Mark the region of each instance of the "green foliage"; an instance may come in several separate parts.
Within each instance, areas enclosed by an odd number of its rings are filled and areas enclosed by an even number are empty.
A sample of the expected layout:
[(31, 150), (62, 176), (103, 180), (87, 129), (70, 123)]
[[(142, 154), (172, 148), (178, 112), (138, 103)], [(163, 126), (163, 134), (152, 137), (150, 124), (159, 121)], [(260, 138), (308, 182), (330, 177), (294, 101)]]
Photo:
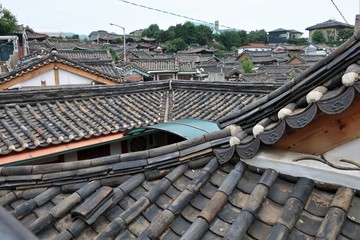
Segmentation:
[(225, 46), (221, 43), (216, 41), (214, 41), (209, 45), (212, 47), (217, 49), (221, 51), (224, 51), (225, 50)]
[(354, 33), (354, 29), (352, 28), (344, 28), (346, 29), (342, 29), (338, 31), (337, 36), (340, 41), (345, 41), (350, 38), (351, 38)]
[(151, 24), (148, 28), (143, 31), (142, 36), (143, 37), (155, 38), (157, 39), (159, 35), (161, 30), (160, 29), (158, 25), (156, 24)]
[(307, 45), (308, 43), (308, 39), (306, 38), (291, 38), (287, 40), (287, 43), (297, 45)]
[(214, 35), (210, 27), (202, 25), (197, 26), (190, 22), (186, 22), (183, 24), (178, 24), (174, 26), (170, 26), (167, 30), (161, 30), (157, 24), (151, 24), (148, 28), (143, 31), (142, 36), (145, 36), (155, 38), (158, 43), (166, 43), (167, 41), (170, 47), (168, 51), (172, 52), (179, 47), (176, 46), (180, 44), (178, 41), (172, 42), (176, 39), (180, 38), (188, 45), (192, 45), (196, 44), (202, 46), (213, 46), (221, 50), (226, 50), (228, 51), (250, 43), (266, 43), (267, 39), (267, 34), (265, 30), (260, 30), (252, 31), (249, 33), (243, 30), (238, 30), (224, 31), (219, 34)]
[(324, 33), (320, 30), (315, 30), (312, 35), (312, 39), (313, 43), (325, 43), (325, 38)]
[(117, 62), (118, 64), (119, 58), (119, 57), (116, 53), (111, 47), (104, 45), (100, 48), (107, 50), (108, 50), (112, 57), (116, 64)]
[(74, 39), (79, 40), (80, 38), (78, 34), (74, 34), (71, 36), (67, 36), (64, 38), (69, 39)]
[(233, 46), (234, 47), (238, 48), (239, 46), (246, 45), (247, 43), (246, 38), (247, 34), (246, 31), (225, 31), (215, 37), (216, 40), (224, 45), (226, 50), (230, 50)]
[(186, 49), (187, 45), (185, 41), (181, 38), (175, 38), (177, 39), (166, 41), (165, 44), (166, 52), (171, 53), (176, 53), (177, 51)]
[(247, 36), (247, 42), (250, 43), (264, 43), (264, 45), (267, 41), (267, 33), (266, 31), (262, 29), (263, 30), (258, 30), (249, 32)]
[(120, 37), (115, 39), (114, 38), (113, 43), (118, 44), (123, 44), (123, 37)]
[(248, 58), (244, 58), (241, 62), (242, 68), (245, 74), (246, 73), (254, 73), (254, 65), (252, 61)]
[(0, 35), (11, 35), (18, 31), (19, 31), (19, 26), (18, 26), (16, 17), (8, 10), (4, 8), (0, 13), (1, 16), (0, 21)]

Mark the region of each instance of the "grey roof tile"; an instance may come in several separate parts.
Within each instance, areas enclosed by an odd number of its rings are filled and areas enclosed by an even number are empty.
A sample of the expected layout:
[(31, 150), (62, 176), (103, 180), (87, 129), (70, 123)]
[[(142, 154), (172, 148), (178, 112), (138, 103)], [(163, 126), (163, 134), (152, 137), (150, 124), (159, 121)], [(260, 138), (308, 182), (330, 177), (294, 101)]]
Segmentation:
[(302, 232), (295, 228), (293, 228), (290, 233), (289, 238), (290, 239), (308, 240), (310, 240), (314, 239), (314, 237), (305, 233)]
[(191, 224), (191, 222), (190, 222), (184, 218), (180, 215), (173, 221), (173, 222), (170, 226), (170, 227), (177, 235), (182, 236)]
[(202, 194), (196, 194), (195, 196), (190, 203), (191, 203), (191, 207), (192, 206), (198, 210), (201, 211), (205, 206), (209, 200), (209, 199)]
[(244, 175), (240, 180), (237, 186), (238, 189), (246, 193), (250, 194), (257, 183), (261, 176), (250, 171), (245, 171)]
[(310, 236), (315, 236), (323, 220), (323, 218), (319, 217), (316, 216), (311, 214), (306, 211), (302, 211), (302, 212), (295, 226), (296, 228), (297, 229), (302, 230), (300, 231)]
[(305, 206), (305, 210), (306, 210), (310, 213), (316, 216), (322, 217), (326, 217), (325, 216), (328, 211), (330, 207), (331, 202), (334, 195), (333, 193), (325, 192), (322, 191), (317, 189), (314, 189), (310, 196), (308, 201), (306, 205)]
[(271, 225), (273, 225), (275, 224), (277, 219), (280, 217), (282, 210), (282, 205), (280, 205), (272, 201), (268, 198), (267, 197), (264, 201), (262, 206), (259, 211), (257, 215), (258, 219)]
[(284, 205), (287, 199), (290, 197), (293, 190), (294, 185), (283, 180), (279, 178), (277, 178), (268, 195), (268, 197), (276, 203)]
[(256, 239), (266, 239), (269, 234), (271, 230), (271, 226), (264, 223), (256, 219), (255, 219), (253, 223), (248, 230), (248, 234), (252, 237)]
[(222, 208), (217, 215), (219, 218), (228, 223), (231, 224), (233, 223), (239, 214), (241, 210), (238, 208), (234, 206), (230, 203), (226, 203)]

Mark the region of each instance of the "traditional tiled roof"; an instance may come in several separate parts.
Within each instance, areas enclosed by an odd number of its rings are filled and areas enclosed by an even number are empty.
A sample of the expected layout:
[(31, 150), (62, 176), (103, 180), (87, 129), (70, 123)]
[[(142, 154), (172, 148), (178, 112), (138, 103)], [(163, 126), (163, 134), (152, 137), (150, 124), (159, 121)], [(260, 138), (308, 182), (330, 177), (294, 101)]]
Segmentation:
[(297, 56), (300, 58), (304, 60), (305, 62), (310, 63), (315, 63), (325, 58), (327, 56), (325, 55), (300, 55), (302, 56)]
[(355, 26), (348, 24), (344, 23), (334, 20), (331, 19), (324, 22), (316, 24), (312, 26), (307, 27), (305, 30), (325, 29), (326, 28), (352, 28)]
[[(15, 218), (29, 230), (21, 230), (30, 237), (34, 235), (42, 239), (56, 238), (63, 239), (81, 238), (92, 239), (238, 239), (334, 239), (339, 238), (356, 239), (360, 232), (360, 224), (359, 217), (360, 199), (353, 189), (349, 187), (325, 185), (306, 177), (294, 177), (281, 174), (275, 170), (254, 168), (241, 161), (238, 154), (242, 152), (234, 147), (225, 147), (231, 135), (230, 128), (221, 131), (156, 149), (82, 161), (41, 165), (7, 167), (1, 169), (0, 203), (10, 215), (0, 215), (2, 225)], [(4, 233), (13, 238), (19, 232), (12, 231)]]
[(306, 69), (312, 65), (310, 64), (281, 64), (277, 65), (262, 65), (257, 68), (256, 72), (261, 73), (263, 73), (275, 80), (280, 80), (287, 81), (291, 79), (299, 74)]
[(212, 62), (219, 62), (219, 59), (215, 56), (211, 54), (210, 55), (194, 54), (176, 54), (176, 59), (177, 59), (181, 62), (189, 62), (198, 64), (202, 64)]
[(210, 48), (206, 46), (195, 47), (191, 46), (190, 48), (189, 46), (186, 50), (182, 51), (178, 51), (179, 54), (186, 54), (203, 53), (212, 53), (217, 52), (217, 49), (211, 48)]
[(270, 31), (269, 32), (269, 33), (278, 32), (286, 32), (297, 33), (301, 33), (301, 34), (303, 33), (293, 29), (291, 29), (277, 28), (279, 29), (277, 29)]
[(153, 54), (147, 50), (134, 50), (132, 49), (127, 51), (127, 55), (129, 59), (135, 58), (142, 59), (147, 59), (152, 58)]
[(29, 149), (33, 149), (50, 145), (82, 140), (94, 136), (102, 136), (160, 122), (184, 118), (192, 118), (210, 120), (214, 121), (223, 115), (237, 109), (278, 86), (273, 84), (264, 85), (224, 83), (220, 82), (167, 81), (109, 86), (98, 85), (67, 88), (57, 88), (30, 90), (3, 91), (0, 96), (0, 129), (1, 135), (0, 154), (5, 155), (14, 151), (19, 152)]
[(274, 82), (274, 79), (271, 77), (266, 73), (245, 73), (240, 76), (239, 81), (250, 82), (258, 82), (262, 83), (269, 82)]
[(245, 49), (250, 48), (259, 48), (272, 49), (272, 47), (271, 46), (259, 43), (251, 43), (249, 44), (244, 46), (238, 47), (241, 48)]
[(67, 49), (68, 50), (72, 50), (81, 49), (85, 50), (94, 49), (101, 49), (102, 44), (91, 43), (87, 43), (83, 41), (74, 39), (50, 39), (52, 38), (42, 41), (32, 40), (28, 42), (28, 43), (30, 54), (37, 52), (38, 50), (51, 51), (51, 49), (55, 48), (59, 50)]
[[(61, 50), (55, 49), (56, 50), (57, 54), (80, 62), (93, 61), (106, 60), (104, 61), (112, 60), (112, 57), (109, 51), (100, 49), (80, 49), (76, 48), (74, 49), (59, 49)], [(48, 49), (43, 49), (39, 51), (35, 52), (24, 57), (23, 60), (30, 59), (40, 55), (41, 56), (47, 55), (51, 53), (54, 49), (54, 48), (50, 50)]]
[(43, 56), (40, 55), (30, 61), (23, 64), (19, 67), (14, 70), (6, 74), (0, 76), (0, 84), (10, 81), (15, 78), (39, 68), (45, 65), (55, 62), (63, 63), (74, 67), (100, 76), (119, 83), (121, 82), (120, 76), (118, 72), (114, 70), (114, 66), (112, 66), (111, 62), (103, 62), (102, 67), (96, 66), (96, 63), (93, 64), (94, 68), (88, 65), (75, 60), (73, 60), (57, 53), (55, 50), (51, 53)]
[(20, 30), (24, 31), (27, 36), (27, 39), (30, 40), (36, 40), (34, 39), (44, 40), (48, 38), (48, 35), (46, 34), (44, 34), (36, 32), (31, 28), (27, 26), (26, 27), (22, 27), (22, 29)]
[(288, 56), (288, 55), (282, 53), (282, 54), (270, 52), (271, 51), (245, 51), (240, 54), (240, 56), (239, 54), (235, 60), (239, 60), (244, 55), (249, 57), (251, 61), (255, 64), (271, 64), (277, 62), (284, 62), (287, 60)]
[[(0, 171), (0, 203), (12, 217), (2, 214), (0, 224), (10, 223), (15, 218), (29, 230), (24, 230), (30, 237), (33, 233), (40, 238), (52, 238), (67, 239), (78, 238), (111, 239), (255, 239), (357, 239), (360, 233), (359, 163), (349, 161), (342, 168), (322, 157), (274, 149), (270, 146), (282, 137), (285, 129), (289, 126), (294, 129), (303, 128), (313, 120), (317, 113), (328, 116), (343, 113), (346, 109), (357, 107), (352, 104), (360, 93), (359, 76), (360, 32), (327, 57), (268, 95), (246, 104), (238, 110), (229, 113), (218, 120), (222, 130), (170, 145), (149, 150), (75, 162), (58, 163), (43, 165), (2, 167)], [(311, 161), (317, 158), (316, 162), (309, 165), (298, 163), (303, 160)], [(11, 231), (8, 236), (17, 236), (17, 231)], [(310, 132), (306, 141), (313, 137)], [(357, 124), (354, 119), (348, 124)]]
[(128, 71), (132, 69), (136, 69), (139, 70), (139, 71), (147, 74), (147, 70), (140, 67), (136, 64), (131, 62), (121, 62), (116, 65), (121, 75), (124, 76), (124, 74)]
[(185, 63), (177, 61), (176, 58), (172, 57), (163, 57), (165, 58), (160, 58), (142, 59), (144, 58), (136, 59), (130, 59), (131, 62), (134, 63), (140, 67), (147, 70), (149, 72), (165, 72), (163, 71), (170, 72), (196, 72), (196, 68), (194, 64), (185, 62)]
[[(221, 127), (225, 127), (234, 124), (240, 125), (244, 130), (250, 128), (254, 133), (254, 139), (258, 139), (267, 144), (275, 143), (284, 133), (286, 126), (293, 128), (300, 128), (307, 125), (315, 118), (317, 111), (321, 111), (327, 114), (337, 114), (346, 110), (354, 100), (355, 93), (360, 91), (360, 87), (359, 82), (356, 82), (360, 66), (356, 64), (360, 51), (360, 44), (358, 41), (359, 34), (354, 36), (328, 56), (310, 67), (286, 83), (280, 88), (268, 95), (244, 107), (240, 110), (229, 114), (219, 119), (219, 123)], [(340, 77), (346, 73), (346, 77)], [(259, 133), (260, 128), (264, 130)]]

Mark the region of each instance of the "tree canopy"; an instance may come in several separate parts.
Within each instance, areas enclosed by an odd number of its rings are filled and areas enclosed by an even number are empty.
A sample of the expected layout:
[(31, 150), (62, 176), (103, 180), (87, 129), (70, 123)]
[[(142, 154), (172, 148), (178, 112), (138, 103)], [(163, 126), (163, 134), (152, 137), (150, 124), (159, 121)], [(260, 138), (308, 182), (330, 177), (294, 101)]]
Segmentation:
[(252, 61), (248, 58), (247, 57), (245, 58), (241, 61), (242, 68), (244, 73), (253, 73), (254, 71), (254, 65)]
[(0, 7), (0, 35), (11, 35), (20, 30), (19, 29), (19, 28), (16, 17), (8, 10), (4, 8), (2, 10)]
[(155, 38), (158, 43), (166, 43), (167, 51), (170, 52), (174, 52), (176, 48), (181, 50), (185, 48), (182, 44), (191, 45), (209, 46), (219, 48), (222, 50), (232, 50), (249, 43), (266, 43), (267, 39), (267, 34), (265, 30), (260, 30), (252, 31), (248, 33), (243, 30), (235, 30), (221, 31), (220, 34), (214, 34), (210, 27), (203, 25), (196, 25), (191, 22), (186, 22), (183, 24), (178, 24), (175, 26), (171, 26), (166, 30), (161, 30), (157, 24), (152, 24), (142, 32), (142, 37), (148, 37)]
[(311, 40), (315, 43), (325, 43), (326, 40), (324, 34), (321, 30), (315, 30), (312, 35), (312, 36)]

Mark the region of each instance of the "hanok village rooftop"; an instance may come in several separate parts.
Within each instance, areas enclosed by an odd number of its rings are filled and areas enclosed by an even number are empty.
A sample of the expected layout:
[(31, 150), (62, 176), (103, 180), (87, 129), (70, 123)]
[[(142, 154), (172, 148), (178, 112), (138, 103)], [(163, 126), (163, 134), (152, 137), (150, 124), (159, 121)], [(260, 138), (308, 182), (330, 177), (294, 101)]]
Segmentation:
[[(154, 52), (141, 58), (138, 49), (128, 51), (133, 57), (128, 64), (116, 65), (110, 60), (107, 51), (89, 50), (93, 45), (74, 49), (54, 47), (49, 40), (30, 42), (36, 46), (43, 45), (33, 53), (26, 54), (16, 67), (13, 60), (7, 63), (7, 70), (0, 78), (0, 131), (0, 227), (1, 239), (330, 239), (360, 239), (360, 164), (359, 160), (360, 134), (360, 32), (357, 33), (325, 57), (291, 75), (288, 60), (283, 60), (271, 65), (261, 65), (258, 69), (268, 69), (272, 77), (257, 72), (245, 81), (241, 69), (231, 68), (232, 81), (191, 81), (211, 74), (205, 68), (219, 63), (216, 57), (207, 56), (208, 62), (198, 62), (205, 58), (184, 54), (182, 59), (197, 59), (188, 62), (177, 57), (156, 57)], [(279, 55), (258, 55), (253, 59), (279, 59)], [(287, 80), (273, 78), (276, 74), (276, 65), (281, 70)], [(296, 64), (305, 63), (300, 56), (295, 56)], [(222, 62), (221, 67), (224, 71), (226, 63)]]

